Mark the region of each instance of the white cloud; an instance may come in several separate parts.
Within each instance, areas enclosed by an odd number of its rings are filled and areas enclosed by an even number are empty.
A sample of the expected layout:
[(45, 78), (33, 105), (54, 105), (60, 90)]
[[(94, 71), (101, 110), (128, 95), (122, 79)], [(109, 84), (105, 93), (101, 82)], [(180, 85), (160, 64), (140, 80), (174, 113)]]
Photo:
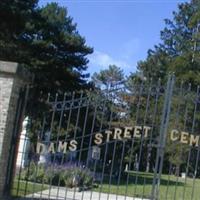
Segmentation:
[(98, 72), (103, 69), (107, 69), (109, 65), (113, 64), (119, 67), (124, 70), (125, 75), (127, 75), (131, 72), (137, 71), (136, 70), (136, 66), (139, 59), (138, 58), (138, 54), (140, 50), (141, 44), (141, 42), (139, 38), (134, 38), (130, 40), (128, 40), (120, 45), (117, 46), (120, 48), (116, 48), (112, 55), (114, 54), (116, 56), (112, 56), (108, 53), (96, 50), (94, 52), (92, 55), (88, 56), (90, 63), (89, 61), (89, 66), (88, 70), (92, 75), (94, 72)]
[(103, 69), (108, 68), (109, 65), (113, 65), (113, 64), (118, 66), (119, 67), (123, 69), (126, 69), (131, 67), (129, 63), (124, 60), (118, 59), (116, 59), (112, 57), (108, 54), (103, 52), (98, 51), (94, 51), (94, 53), (93, 54), (89, 56), (90, 64), (91, 66), (95, 66), (99, 67)]

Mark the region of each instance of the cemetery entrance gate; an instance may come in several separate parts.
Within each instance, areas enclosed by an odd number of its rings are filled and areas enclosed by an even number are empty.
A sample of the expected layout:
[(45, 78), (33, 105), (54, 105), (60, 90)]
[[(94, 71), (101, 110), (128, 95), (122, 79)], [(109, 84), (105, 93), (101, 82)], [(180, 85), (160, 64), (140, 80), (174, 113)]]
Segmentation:
[[(14, 143), (16, 151), (10, 163), (9, 174), (12, 178), (11, 194), (20, 198), (24, 197), (32, 199), (51, 199), (104, 200), (123, 199), (127, 200), (136, 199), (174, 199), (179, 200), (199, 199), (200, 169), (199, 165), (200, 135), (200, 108), (199, 87), (194, 89), (191, 84), (177, 83), (174, 75), (170, 75), (166, 83), (149, 81), (144, 80), (134, 84), (130, 82), (114, 86), (108, 90), (97, 90), (67, 93), (63, 94), (53, 94), (33, 96), (38, 101), (34, 104), (24, 102), (24, 93), (19, 104), (27, 104), (17, 111), (21, 113), (16, 118), (16, 129), (19, 133), (18, 138)], [(31, 88), (28, 95), (31, 96)]]

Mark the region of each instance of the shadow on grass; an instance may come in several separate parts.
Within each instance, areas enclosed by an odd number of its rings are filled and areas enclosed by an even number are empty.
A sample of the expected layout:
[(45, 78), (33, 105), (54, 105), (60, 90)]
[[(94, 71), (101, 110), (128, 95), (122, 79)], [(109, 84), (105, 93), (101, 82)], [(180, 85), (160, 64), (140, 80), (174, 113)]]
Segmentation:
[[(140, 173), (133, 172), (129, 172), (129, 175), (128, 184), (143, 185), (144, 185), (144, 182), (147, 185), (152, 185), (153, 183), (153, 174), (151, 173), (146, 173), (138, 172)], [(168, 177), (166, 178), (161, 177), (161, 185), (166, 186), (184, 186), (185, 184), (184, 182), (175, 180), (175, 177), (173, 181), (171, 177), (170, 178), (168, 181)], [(121, 177), (119, 185), (122, 186), (127, 184), (127, 172), (125, 175)], [(114, 177), (116, 178), (112, 178), (111, 184), (114, 185), (118, 185), (118, 177)], [(105, 178), (103, 183), (105, 184), (109, 184), (109, 178)]]

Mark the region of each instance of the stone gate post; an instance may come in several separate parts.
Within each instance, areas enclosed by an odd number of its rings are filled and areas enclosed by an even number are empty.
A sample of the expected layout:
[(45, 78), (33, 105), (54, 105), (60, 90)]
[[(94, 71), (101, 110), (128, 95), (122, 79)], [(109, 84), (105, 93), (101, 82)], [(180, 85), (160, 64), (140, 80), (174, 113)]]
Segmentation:
[(9, 158), (9, 153), (12, 146), (11, 142), (14, 131), (14, 127), (17, 109), (18, 100), (21, 88), (25, 86), (31, 79), (30, 73), (17, 63), (11, 62), (0, 61), (0, 199), (5, 199), (5, 193), (9, 192), (4, 190), (7, 183), (8, 179), (7, 174)]

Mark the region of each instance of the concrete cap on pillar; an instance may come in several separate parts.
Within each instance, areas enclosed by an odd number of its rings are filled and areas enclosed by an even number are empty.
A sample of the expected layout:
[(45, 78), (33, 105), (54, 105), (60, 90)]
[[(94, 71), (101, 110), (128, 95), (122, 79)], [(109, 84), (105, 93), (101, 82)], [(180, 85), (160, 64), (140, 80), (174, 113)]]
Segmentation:
[(1, 61), (0, 62), (0, 71), (1, 73), (13, 76), (16, 76), (22, 79), (27, 82), (32, 82), (33, 77), (31, 73), (22, 65), (15, 62)]

